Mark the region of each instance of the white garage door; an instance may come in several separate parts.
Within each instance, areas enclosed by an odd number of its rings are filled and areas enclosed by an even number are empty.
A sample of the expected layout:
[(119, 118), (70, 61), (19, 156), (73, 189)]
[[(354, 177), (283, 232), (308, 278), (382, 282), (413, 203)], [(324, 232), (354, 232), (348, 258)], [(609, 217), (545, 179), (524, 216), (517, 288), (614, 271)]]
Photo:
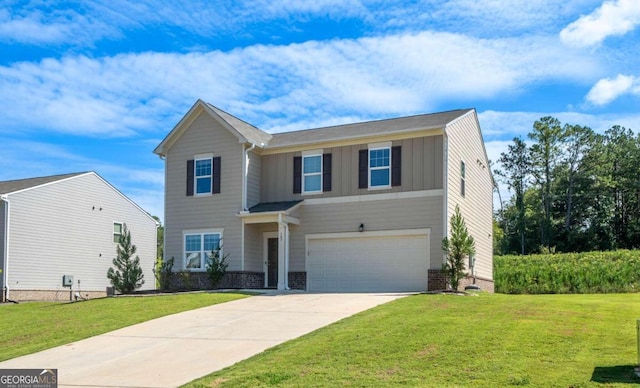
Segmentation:
[(429, 242), (427, 234), (386, 236), (380, 235), (358, 235), (356, 238), (352, 232), (343, 237), (333, 235), (328, 238), (316, 237), (308, 239), (307, 244), (307, 273), (308, 291), (333, 292), (381, 292), (404, 291), (426, 291), (429, 262)]

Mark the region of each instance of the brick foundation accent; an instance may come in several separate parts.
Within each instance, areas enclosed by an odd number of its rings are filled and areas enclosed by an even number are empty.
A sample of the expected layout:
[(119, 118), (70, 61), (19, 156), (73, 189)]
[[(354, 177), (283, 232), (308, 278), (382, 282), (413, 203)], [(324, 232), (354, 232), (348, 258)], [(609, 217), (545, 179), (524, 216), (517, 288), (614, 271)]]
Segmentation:
[[(264, 288), (264, 272), (259, 272), (228, 271), (215, 288), (226, 288), (241, 289), (245, 288), (254, 289), (259, 289)], [(212, 289), (211, 283), (206, 272), (173, 272), (170, 277), (169, 284), (170, 290), (195, 290)]]
[[(447, 278), (445, 274), (442, 270), (430, 269), (428, 272), (428, 291), (435, 291), (447, 289)], [(495, 281), (480, 277), (476, 277), (476, 284), (484, 291), (492, 293), (494, 292), (494, 282)], [(458, 290), (462, 292), (467, 285), (473, 284), (473, 277), (467, 276), (460, 280)]]
[[(494, 293), (494, 281), (485, 278), (476, 277), (476, 283), (482, 290), (487, 292)], [(459, 287), (460, 290), (464, 290), (465, 286), (473, 284), (473, 277), (468, 276), (463, 279), (461, 279)]]
[(434, 269), (428, 269), (428, 290), (426, 291), (430, 291), (445, 290), (447, 287), (447, 281), (446, 276), (442, 270)]
[(288, 284), (290, 289), (302, 290), (306, 290), (306, 272), (289, 272), (288, 277)]
[(9, 299), (15, 301), (76, 301), (75, 294), (80, 293), (81, 297), (89, 299), (102, 298), (107, 296), (106, 288), (105, 291), (96, 291), (72, 290), (70, 293), (69, 289), (63, 289), (59, 290), (9, 290)]

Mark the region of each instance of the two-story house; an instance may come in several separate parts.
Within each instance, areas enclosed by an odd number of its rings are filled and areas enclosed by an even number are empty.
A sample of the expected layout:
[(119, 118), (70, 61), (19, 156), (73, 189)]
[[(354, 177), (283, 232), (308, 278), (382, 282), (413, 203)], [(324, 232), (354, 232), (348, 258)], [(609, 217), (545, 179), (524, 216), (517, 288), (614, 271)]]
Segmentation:
[(206, 261), (212, 250), (220, 247), (229, 264), (223, 287), (251, 288), (304, 289), (310, 291), (420, 291), (444, 288), (442, 240), (449, 232), (449, 218), (458, 204), (476, 243), (475, 273), (478, 285), (492, 291), (492, 178), (475, 110), (469, 109), (273, 134), (269, 134), (199, 99), (154, 151), (165, 161), (165, 256), (177, 259), (173, 271), (191, 271), (193, 277), (204, 277)]

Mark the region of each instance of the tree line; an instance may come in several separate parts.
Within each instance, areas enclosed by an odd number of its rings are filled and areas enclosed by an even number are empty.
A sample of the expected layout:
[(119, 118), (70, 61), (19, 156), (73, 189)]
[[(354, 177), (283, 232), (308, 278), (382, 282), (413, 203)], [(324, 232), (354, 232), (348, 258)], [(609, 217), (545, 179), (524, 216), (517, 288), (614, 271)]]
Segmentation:
[(500, 182), (507, 186), (513, 195), (503, 203), (500, 195), (500, 207), (495, 211), (494, 230), (494, 250), (496, 254), (521, 254), (555, 252), (579, 252), (597, 250), (634, 249), (640, 246), (640, 139), (632, 130), (617, 125), (600, 134), (585, 126), (564, 124), (554, 117), (543, 117), (534, 123), (527, 141), (517, 136), (499, 158), (500, 168), (493, 171), (497, 189)]

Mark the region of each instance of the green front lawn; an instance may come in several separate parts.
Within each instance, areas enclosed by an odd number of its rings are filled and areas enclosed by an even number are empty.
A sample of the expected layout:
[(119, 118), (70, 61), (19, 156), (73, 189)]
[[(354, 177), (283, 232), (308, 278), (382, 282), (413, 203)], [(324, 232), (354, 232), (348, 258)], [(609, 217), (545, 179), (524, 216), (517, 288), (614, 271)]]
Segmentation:
[(69, 343), (131, 325), (167, 315), (242, 298), (248, 296), (235, 293), (196, 293), (190, 294), (135, 297), (122, 297), (98, 299), (73, 303), (35, 302), (0, 305), (0, 361)]
[(485, 295), (479, 297), (447, 295), (418, 295), (404, 298), (362, 313), (266, 351), (245, 361), (191, 383), (189, 387), (250, 387), (274, 385), (303, 387), (320, 386), (344, 386), (363, 387), (396, 385), (442, 387), (458, 386), (481, 387), (516, 386), (547, 387), (629, 386), (640, 384), (632, 369), (638, 362), (636, 339), (636, 319), (640, 318), (640, 294), (572, 295)]

